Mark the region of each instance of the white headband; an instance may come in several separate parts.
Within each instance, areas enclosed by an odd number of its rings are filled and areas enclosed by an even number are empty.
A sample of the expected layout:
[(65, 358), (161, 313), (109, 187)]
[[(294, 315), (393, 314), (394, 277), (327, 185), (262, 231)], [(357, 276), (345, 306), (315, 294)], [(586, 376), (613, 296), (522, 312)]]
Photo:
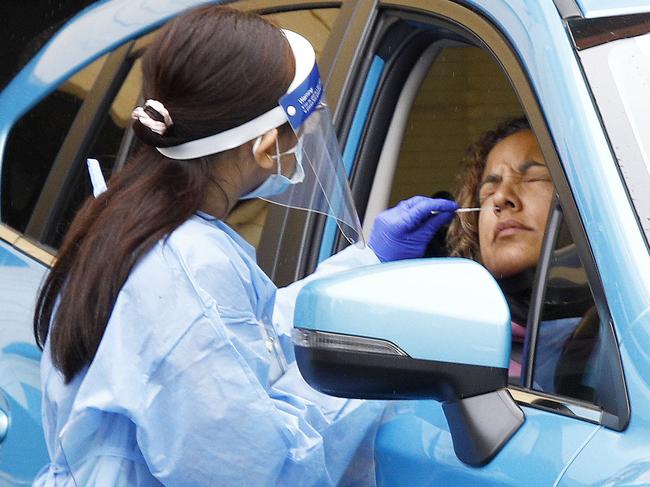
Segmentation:
[[(241, 125), (220, 133), (171, 147), (156, 147), (160, 153), (169, 158), (181, 160), (196, 158), (225, 151), (239, 146), (287, 122), (287, 118), (281, 106), (277, 106), (267, 112)], [(290, 45), (294, 55), (296, 68), (294, 78), (287, 91), (289, 93), (299, 86), (311, 72), (315, 62), (315, 52), (309, 41), (302, 36), (292, 31), (281, 29)]]

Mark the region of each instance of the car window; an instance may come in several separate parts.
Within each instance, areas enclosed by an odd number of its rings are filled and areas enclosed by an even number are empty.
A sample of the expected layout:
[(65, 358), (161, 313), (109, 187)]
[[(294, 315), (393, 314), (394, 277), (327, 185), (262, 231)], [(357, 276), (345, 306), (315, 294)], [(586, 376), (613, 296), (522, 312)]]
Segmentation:
[[(110, 54), (104, 56), (71, 77), (25, 115), (11, 130), (3, 163), (2, 186), (2, 221), (21, 232), (25, 232), (33, 216), (38, 200), (55, 161), (68, 137), (83, 140), (76, 145), (77, 150), (70, 170), (76, 175), (68, 179), (69, 187), (55, 189), (64, 196), (56, 197), (59, 208), (47, 226), (55, 229), (47, 233), (35, 233), (30, 236), (56, 249), (74, 215), (85, 199), (93, 193), (85, 167), (85, 160), (90, 157), (98, 160), (106, 178), (124, 163), (138, 144), (130, 128), (130, 113), (140, 97), (141, 75), (139, 57), (155, 33), (149, 33), (131, 44), (122, 65), (109, 73), (114, 79), (107, 104), (90, 99), (89, 104), (95, 103), (99, 111), (92, 114), (98, 121), (94, 124), (86, 124), (75, 134), (70, 130), (82, 106), (95, 86), (108, 81), (99, 77)], [(318, 55), (324, 47), (339, 9), (328, 8), (274, 13), (266, 16), (276, 24), (299, 32), (311, 41)], [(259, 199), (239, 203), (227, 221), (254, 246), (258, 245), (267, 213), (267, 204)]]
[[(540, 194), (546, 195), (535, 223), (541, 230), (526, 268), (513, 275), (503, 274), (488, 264), (488, 251), (478, 248), (472, 256), (458, 253), (445, 228), (430, 241), (426, 256), (431, 257), (457, 255), (473, 258), (488, 267), (506, 296), (513, 321), (513, 337), (510, 373), (511, 383), (535, 392), (587, 402), (614, 414), (622, 380), (616, 347), (605, 305), (598, 307), (591, 288), (600, 286), (597, 273), (587, 272), (583, 261), (586, 249), (584, 232), (579, 246), (571, 233), (581, 229), (579, 222), (573, 221), (571, 230), (567, 222), (545, 230), (551, 203), (558, 190), (551, 177), (549, 154), (557, 157), (552, 146), (543, 144), (532, 123), (528, 124), (525, 116), (536, 109), (534, 98), (523, 99), (512, 81), (513, 77), (495, 57), (468, 33), (462, 34), (452, 27), (447, 30), (438, 25), (429, 32), (423, 25), (397, 21), (392, 24), (376, 51), (384, 68), (377, 82), (378, 86), (357, 158), (357, 174), (371, 175), (372, 183), (367, 194), (363, 225), (366, 236), (370, 234), (374, 219), (380, 211), (416, 194), (445, 198), (458, 197), (468, 177), (477, 177), (474, 207), (481, 204), (481, 180), (486, 174), (472, 174), (464, 169), (474, 159), (480, 145), (504, 122), (521, 123), (533, 138), (529, 145), (536, 155), (524, 157), (525, 168), (502, 177), (517, 180), (517, 192), (523, 187), (540, 187)], [(363, 182), (357, 179), (356, 201), (363, 209)], [(554, 250), (545, 257), (540, 248), (548, 238)], [(478, 229), (477, 217), (474, 221), (464, 220), (460, 227)], [(539, 295), (541, 313), (530, 312)], [(545, 164), (529, 164), (537, 159)]]
[[(580, 59), (602, 116), (602, 120), (610, 139), (615, 158), (625, 182), (632, 202), (637, 213), (639, 222), (645, 233), (646, 241), (650, 241), (650, 193), (647, 189), (650, 182), (650, 101), (647, 88), (650, 84), (650, 33), (646, 33), (650, 27), (650, 14), (640, 15), (594, 22), (597, 32), (607, 32), (607, 38), (624, 37), (579, 51)], [(638, 23), (643, 34), (633, 37), (624, 30)]]
[(1, 192), (2, 221), (19, 231), (24, 233), (48, 174), (73, 122), (89, 91), (106, 61), (107, 56), (103, 56), (67, 80), (48, 96), (23, 116), (14, 126), (9, 135), (5, 152), (3, 156)]
[(135, 137), (132, 132), (127, 130), (131, 123), (131, 112), (138, 103), (140, 97), (141, 77), (141, 60), (133, 55), (127, 62), (130, 68), (107, 111), (103, 114), (88, 149), (77, 167), (78, 176), (74, 184), (68, 189), (68, 195), (63, 210), (58, 217), (58, 225), (57, 238), (48, 244), (54, 247), (58, 247), (65, 232), (72, 221), (76, 212), (87, 198), (92, 194), (92, 186), (86, 172), (86, 168), (84, 162), (86, 158), (97, 159), (105, 179), (109, 179), (113, 171), (122, 165), (137, 146)]
[(615, 413), (617, 408), (616, 399), (618, 383), (617, 375), (620, 371), (617, 343), (609, 319), (601, 317), (592, 292), (589, 279), (579, 251), (567, 223), (558, 209), (558, 220), (550, 223), (547, 238), (552, 249), (542, 260), (547, 260), (548, 264), (540, 264), (540, 268), (547, 269), (546, 275), (540, 277), (543, 298), (540, 316), (536, 327), (529, 325), (530, 331), (527, 342), (535, 348), (533, 356), (531, 389), (564, 396), (594, 404), (609, 412)]
[[(415, 62), (410, 75), (404, 82), (405, 90), (401, 93), (397, 108), (392, 115), (390, 126), (370, 191), (363, 224), (365, 234), (368, 238), (374, 217), (381, 211), (414, 194), (450, 197), (457, 183), (460, 162), (463, 158), (470, 142), (476, 140), (479, 135), (506, 119), (523, 115), (523, 110), (504, 73), (485, 50), (472, 44), (445, 38), (433, 41)], [(406, 117), (400, 118), (401, 112), (408, 113)], [(433, 250), (434, 255), (444, 255)], [(406, 90), (414, 90), (410, 95)]]

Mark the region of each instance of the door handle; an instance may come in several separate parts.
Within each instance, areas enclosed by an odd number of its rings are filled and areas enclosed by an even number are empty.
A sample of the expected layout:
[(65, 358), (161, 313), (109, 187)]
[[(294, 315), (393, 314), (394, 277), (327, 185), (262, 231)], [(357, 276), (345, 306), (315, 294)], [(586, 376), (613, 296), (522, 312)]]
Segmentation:
[(4, 409), (0, 408), (0, 443), (2, 443), (6, 437), (9, 429), (9, 417), (7, 413)]

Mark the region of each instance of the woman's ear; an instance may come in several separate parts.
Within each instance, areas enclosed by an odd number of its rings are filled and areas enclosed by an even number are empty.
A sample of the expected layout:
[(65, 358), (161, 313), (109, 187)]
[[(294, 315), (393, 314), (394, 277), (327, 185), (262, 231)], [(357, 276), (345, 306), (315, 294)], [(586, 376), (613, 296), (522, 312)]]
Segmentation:
[(272, 129), (256, 139), (252, 149), (255, 160), (260, 167), (267, 170), (275, 170), (276, 163), (268, 154), (269, 151), (275, 150), (278, 133), (278, 129)]

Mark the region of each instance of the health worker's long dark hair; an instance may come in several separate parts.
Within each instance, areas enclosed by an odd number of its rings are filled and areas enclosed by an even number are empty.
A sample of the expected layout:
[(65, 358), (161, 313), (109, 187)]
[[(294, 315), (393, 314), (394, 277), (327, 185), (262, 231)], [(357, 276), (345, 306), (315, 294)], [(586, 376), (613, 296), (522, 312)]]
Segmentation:
[[(165, 25), (147, 50), (142, 60), (143, 80), (143, 98), (159, 100), (168, 110), (174, 123), (162, 137), (136, 120), (134, 130), (144, 145), (124, 168), (110, 178), (107, 191), (96, 199), (90, 197), (76, 215), (64, 239), (56, 262), (43, 285), (38, 298), (34, 320), (34, 334), (39, 345), (44, 346), (48, 337), (53, 362), (68, 382), (94, 358), (118, 295), (132, 268), (155, 243), (169, 235), (204, 204), (211, 185), (216, 184), (211, 172), (221, 159), (216, 156), (180, 161), (164, 157), (154, 148), (172, 146), (220, 132), (239, 125), (271, 109), (286, 91), (293, 77), (294, 62), (289, 45), (279, 29), (258, 16), (223, 7), (206, 6), (188, 12)], [(153, 118), (162, 119), (158, 114), (147, 109)]]

